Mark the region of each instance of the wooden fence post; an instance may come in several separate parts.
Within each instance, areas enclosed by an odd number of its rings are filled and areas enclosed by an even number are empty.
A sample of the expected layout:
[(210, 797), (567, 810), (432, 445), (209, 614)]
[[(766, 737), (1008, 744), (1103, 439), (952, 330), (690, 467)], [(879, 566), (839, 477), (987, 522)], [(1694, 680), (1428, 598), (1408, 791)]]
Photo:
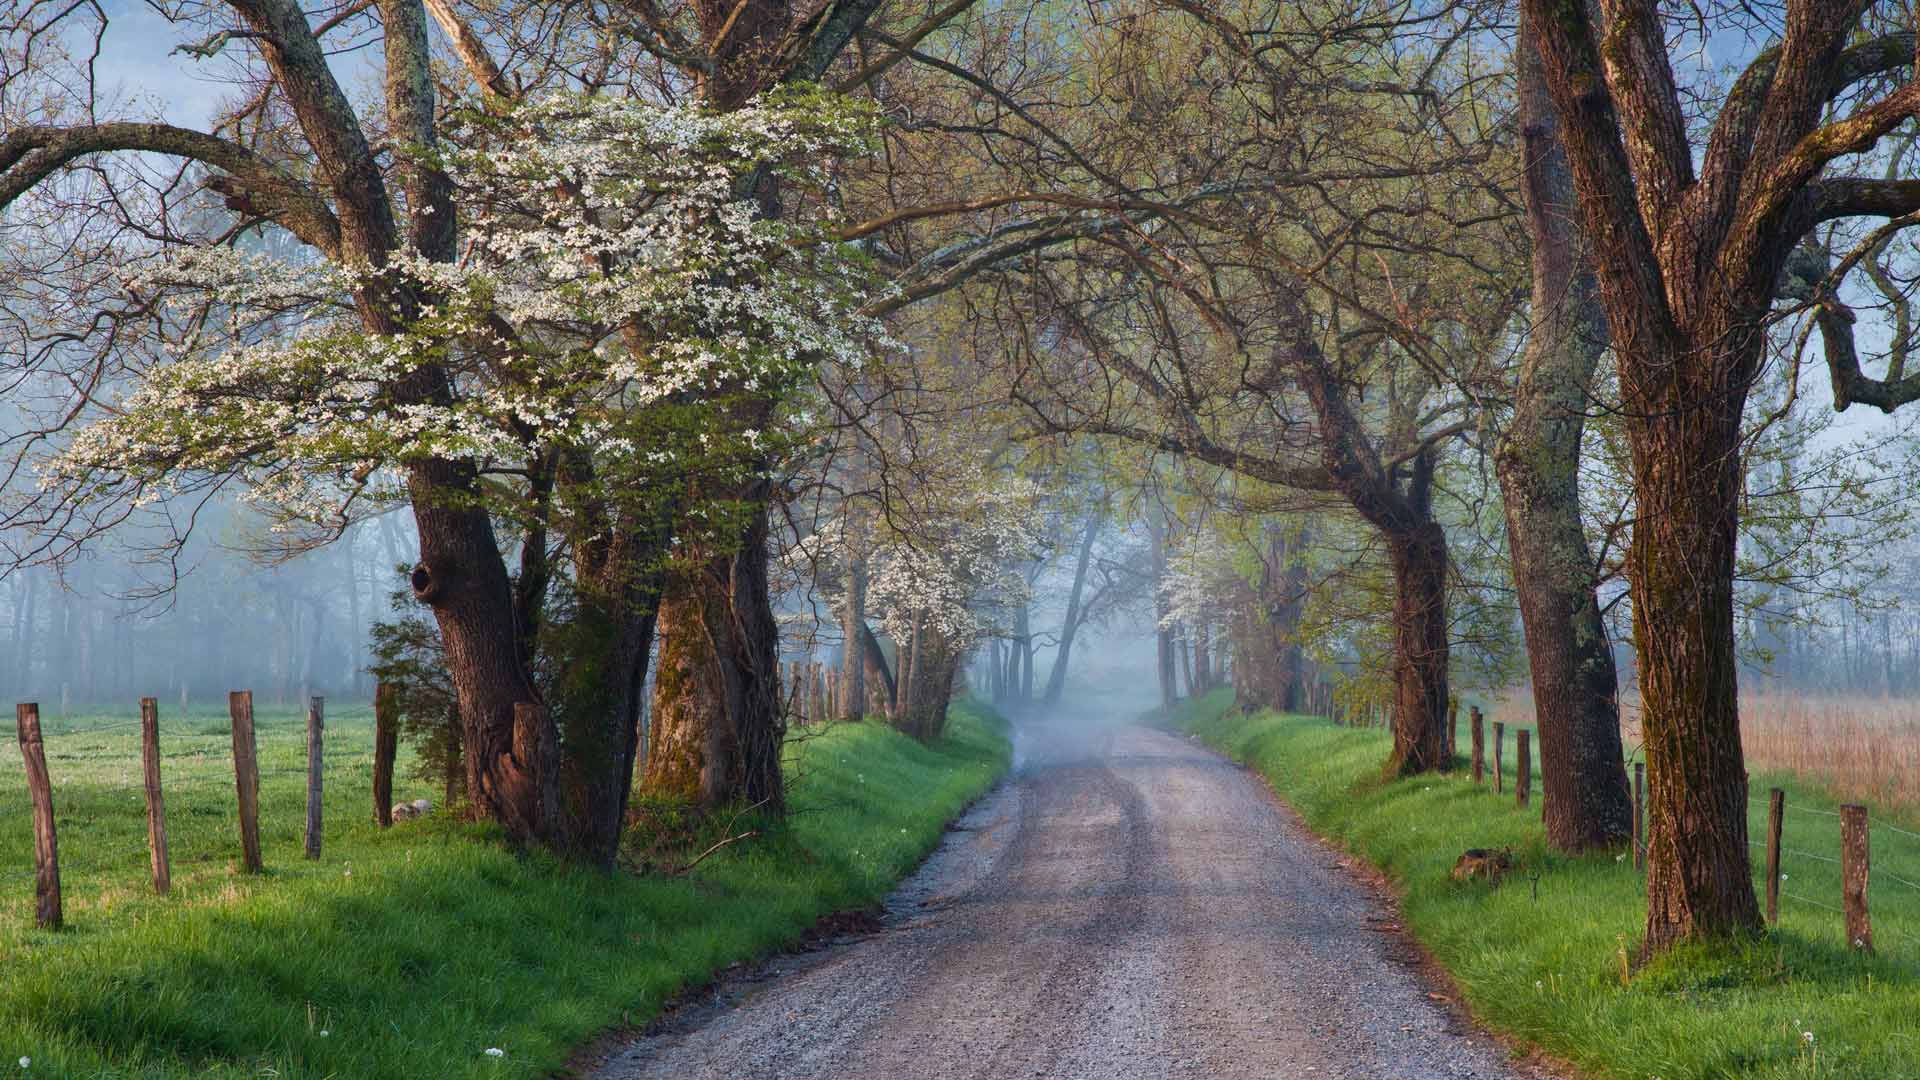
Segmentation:
[(1770, 790), (1767, 830), (1767, 874), (1766, 889), (1767, 919), (1770, 924), (1778, 924), (1780, 865), (1784, 812), (1785, 792), (1777, 787)]
[(381, 681), (376, 687), (375, 704), (375, 742), (372, 784), (377, 823), (383, 828), (392, 826), (392, 784), (394, 764), (397, 753), (398, 725), (397, 706), (395, 686)]
[(1517, 766), (1516, 805), (1520, 808), (1525, 808), (1529, 805), (1531, 789), (1531, 769), (1530, 730), (1523, 728), (1516, 731), (1517, 749)]
[(1448, 706), (1448, 719), (1445, 742), (1445, 756), (1451, 769), (1451, 762), (1455, 755), (1457, 740), (1458, 718), (1459, 705), (1457, 698), (1450, 698)]
[(305, 854), (308, 859), (320, 859), (322, 847), (322, 823), (324, 698), (317, 696), (310, 698), (307, 722), (308, 779)]
[(231, 733), (242, 846), (243, 867), (246, 872), (258, 873), (264, 870), (259, 841), (258, 816), (259, 774), (251, 692), (242, 690), (229, 693)]
[(1493, 736), (1494, 734), (1492, 771), (1494, 790), (1496, 794), (1504, 794), (1503, 766), (1504, 722), (1493, 722)]
[(1476, 705), (1469, 708), (1472, 750), (1472, 778), (1477, 785), (1485, 782), (1485, 743), (1484, 720), (1480, 709)]
[(1869, 873), (1869, 843), (1867, 810), (1863, 805), (1850, 804), (1841, 806), (1841, 826), (1843, 895), (1847, 940), (1853, 948), (1870, 952), (1874, 949), (1867, 900)]
[(1634, 767), (1633, 822), (1634, 864), (1637, 869), (1644, 869), (1646, 852), (1645, 801), (1645, 762), (1636, 762)]
[(62, 926), (63, 916), (55, 824), (50, 778), (47, 770), (37, 703), (19, 703), (16, 707), (18, 741), (22, 752), (33, 811), (36, 894), (36, 923), (41, 929), (58, 930)]
[(157, 699), (149, 697), (141, 699), (142, 756), (145, 798), (147, 811), (152, 881), (156, 894), (166, 895), (170, 890), (170, 860), (161, 780), (158, 729)]

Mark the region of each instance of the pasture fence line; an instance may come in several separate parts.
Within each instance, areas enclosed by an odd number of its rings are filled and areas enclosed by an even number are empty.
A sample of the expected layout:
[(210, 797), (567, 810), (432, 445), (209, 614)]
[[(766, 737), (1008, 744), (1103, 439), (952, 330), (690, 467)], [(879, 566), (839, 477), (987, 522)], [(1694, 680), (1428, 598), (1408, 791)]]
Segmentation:
[[(27, 702), (16, 705), (17, 741), (24, 760), (34, 836), (34, 864), (31, 872), (0, 872), (0, 880), (35, 880), (35, 924), (43, 930), (60, 930), (64, 925), (53, 782), (48, 769), (39, 703)], [(140, 698), (137, 720), (93, 725), (65, 734), (88, 734), (140, 730), (140, 775), (144, 798), (152, 889), (161, 896), (171, 893), (171, 858), (161, 769), (160, 716), (156, 697)], [(260, 770), (251, 691), (239, 690), (229, 694), (230, 740), (242, 871), (251, 874), (262, 873), (265, 865), (260, 838)], [(324, 698), (315, 695), (307, 701), (305, 857), (319, 859), (323, 838)], [(379, 723), (376, 738), (376, 815), (382, 825), (391, 824), (391, 775), (398, 734), (397, 699), (391, 686), (380, 684), (377, 695)], [(385, 785), (380, 784), (383, 761)]]
[[(1874, 925), (1869, 898), (1892, 888), (1920, 893), (1920, 869), (1899, 870), (1920, 866), (1920, 832), (1871, 817), (1867, 805), (1849, 802), (1834, 810), (1788, 803), (1784, 789), (1772, 788), (1764, 800), (1749, 795), (1750, 804), (1763, 808), (1765, 841), (1749, 840), (1749, 846), (1765, 853), (1763, 889), (1767, 924), (1778, 925), (1782, 899), (1840, 917), (1847, 947), (1862, 952), (1874, 952), (1876, 932), (1920, 945), (1920, 935), (1898, 925)], [(1491, 743), (1488, 747), (1487, 719), (1475, 705), (1466, 712), (1471, 739), (1471, 779), (1483, 788), (1491, 771), (1493, 794), (1505, 796), (1505, 723), (1491, 720)], [(1631, 763), (1632, 832), (1630, 856), (1637, 871), (1645, 872), (1649, 840), (1646, 763)], [(1530, 810), (1534, 782), (1532, 732), (1521, 726), (1515, 730), (1517, 754), (1513, 798), (1516, 810)], [(1814, 815), (1827, 823), (1819, 830), (1834, 839), (1834, 855), (1785, 842), (1790, 814)], [(1820, 876), (1831, 874), (1838, 902), (1808, 896), (1805, 887), (1785, 888), (1790, 861), (1825, 868)], [(1316, 686), (1307, 697), (1314, 706), (1326, 701), (1328, 718), (1341, 723), (1340, 704)], [(1455, 747), (1460, 719), (1457, 703), (1449, 703), (1446, 747)], [(1891, 916), (1896, 923), (1906, 916), (1904, 903)], [(1552, 792), (1541, 790), (1541, 812)], [(1881, 866), (1874, 867), (1874, 848), (1880, 848)], [(1368, 714), (1362, 709), (1356, 722), (1364, 723)], [(1911, 864), (1896, 861), (1904, 855)]]
[[(1884, 822), (1871, 822), (1868, 808), (1862, 804), (1844, 804), (1837, 811), (1787, 804), (1784, 790), (1776, 787), (1768, 792), (1765, 842), (1749, 841), (1750, 846), (1766, 850), (1765, 887), (1767, 898), (1767, 921), (1777, 925), (1781, 897), (1841, 916), (1848, 946), (1859, 951), (1874, 951), (1875, 932), (1869, 903), (1870, 887), (1904, 889), (1920, 894), (1920, 881), (1893, 870), (1888, 863), (1902, 853), (1896, 845), (1889, 845), (1877, 874), (1873, 865), (1871, 837), (1873, 830), (1907, 842), (1920, 841), (1920, 833)], [(1784, 887), (1788, 859), (1838, 868), (1841, 901), (1837, 906)], [(1806, 814), (1837, 823), (1839, 856), (1829, 855), (1785, 843), (1788, 814)], [(1882, 927), (1901, 939), (1920, 943), (1920, 937), (1899, 927)], [(1903, 853), (1911, 857), (1920, 855), (1920, 845), (1911, 844)], [(1758, 806), (1759, 800), (1749, 796), (1749, 801)]]

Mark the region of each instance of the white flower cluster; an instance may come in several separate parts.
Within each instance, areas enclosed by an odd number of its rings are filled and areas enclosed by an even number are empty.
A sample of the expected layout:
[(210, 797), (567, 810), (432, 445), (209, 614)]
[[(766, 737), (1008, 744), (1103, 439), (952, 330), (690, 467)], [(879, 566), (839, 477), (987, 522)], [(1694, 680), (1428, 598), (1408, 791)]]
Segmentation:
[[(1018, 569), (1043, 546), (1039, 488), (1022, 477), (976, 472), (969, 482), (953, 486), (938, 508), (924, 508), (912, 518), (911, 531), (893, 531), (872, 537), (866, 552), (868, 572), (867, 606), (894, 640), (906, 640), (916, 619), (959, 651), (969, 647), (988, 628), (983, 612), (1026, 599), (1027, 583)], [(846, 536), (838, 526), (827, 526), (803, 540), (789, 557), (800, 563), (845, 564), (848, 554)]]
[(1158, 588), (1165, 610), (1160, 620), (1160, 629), (1171, 630), (1176, 624), (1203, 625), (1213, 620), (1218, 612), (1231, 607), (1238, 592), (1246, 587), (1242, 571), (1234, 564), (1229, 546), (1205, 530), (1186, 533), (1176, 549), (1168, 553), (1166, 571)]
[[(721, 410), (688, 412), (701, 402), (731, 394), (780, 395), (823, 360), (855, 365), (883, 332), (859, 313), (878, 281), (857, 249), (825, 238), (822, 224), (768, 218), (755, 192), (776, 177), (786, 191), (820, 181), (833, 158), (868, 151), (873, 125), (866, 114), (817, 92), (805, 98), (771, 99), (726, 115), (590, 97), (555, 96), (501, 114), (473, 112), (448, 128), (445, 148), (419, 162), (444, 170), (456, 190), (460, 254), (450, 262), (402, 251), (380, 267), (345, 267), (221, 249), (187, 250), (128, 280), (129, 289), (166, 300), (183, 331), (169, 361), (153, 367), (45, 467), (42, 484), (81, 499), (134, 489), (145, 499), (162, 498), (190, 475), (237, 474), (258, 502), (296, 520), (325, 519), (346, 489), (425, 457), (512, 467), (553, 451), (588, 452), (604, 475), (661, 474), (673, 466), (671, 447), (729, 444)], [(360, 315), (371, 304), (399, 314), (398, 332), (371, 333)], [(675, 408), (680, 438), (661, 440), (656, 404)], [(444, 385), (402, 392), (426, 368), (445, 373)]]

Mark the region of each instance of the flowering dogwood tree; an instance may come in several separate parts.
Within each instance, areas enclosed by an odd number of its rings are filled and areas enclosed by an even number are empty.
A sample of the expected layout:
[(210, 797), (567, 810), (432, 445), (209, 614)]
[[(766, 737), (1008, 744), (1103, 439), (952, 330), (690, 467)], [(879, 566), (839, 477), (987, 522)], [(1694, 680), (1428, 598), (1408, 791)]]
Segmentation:
[[(718, 394), (785, 388), (824, 358), (856, 365), (876, 327), (856, 313), (874, 286), (862, 262), (839, 245), (815, 243), (812, 227), (762, 217), (733, 190), (741, 173), (777, 167), (789, 181), (810, 182), (826, 159), (864, 150), (870, 121), (812, 94), (715, 115), (694, 109), (559, 96), (502, 112), (472, 112), (444, 134), (456, 146), (433, 159), (452, 185), (465, 236), (455, 259), (441, 262), (404, 249), (377, 268), (202, 246), (163, 251), (124, 277), (126, 290), (171, 313), (167, 354), (127, 383), (83, 403), (89, 420), (41, 464), (41, 498), (83, 510), (109, 501), (152, 502), (210, 475), (242, 479), (246, 497), (289, 527), (336, 527), (365, 499), (382, 505), (406, 496), (401, 466), (425, 458), (466, 462), (479, 474), (514, 478), (472, 493), (491, 513), (535, 530), (559, 521), (590, 530), (581, 512), (703, 468), (724, 467), (727, 446), (682, 405), (711, 409)], [(354, 310), (355, 295), (397, 288), (432, 298), (392, 332), (370, 332)], [(446, 392), (429, 401), (395, 403), (390, 387), (429, 362), (447, 374)], [(575, 467), (567, 505), (543, 505), (542, 461), (591, 463), (591, 475)], [(292, 317), (291, 331), (262, 338), (253, 328)], [(752, 446), (761, 432), (729, 432)]]
[(865, 567), (865, 603), (887, 635), (899, 644), (894, 722), (919, 738), (933, 738), (942, 731), (955, 674), (968, 652), (987, 634), (1005, 629), (992, 625), (992, 612), (1025, 602), (1029, 586), (1020, 568), (1043, 546), (1040, 488), (1023, 478), (967, 462), (958, 469), (942, 469), (938, 484), (895, 509), (851, 539), (841, 520), (830, 520), (796, 544), (786, 557), (794, 567), (846, 568), (858, 557)]
[[(9, 7), (3, 86), (59, 87), (72, 93), (0, 95), (0, 203), (14, 238), (52, 232), (73, 214), (36, 214), (37, 204), (79, 206), (121, 245), (97, 249), (128, 268), (97, 291), (121, 297), (111, 319), (77, 304), (41, 359), (92, 345), (99, 362), (80, 375), (54, 364), (26, 373), (47, 418), (13, 447), (41, 482), (7, 508), (7, 525), (88, 536), (180, 495), (241, 488), (299, 542), (323, 541), (359, 513), (404, 499), (422, 542), (412, 593), (434, 613), (460, 709), (468, 788), (476, 813), (502, 822), (511, 834), (611, 860), (631, 780), (638, 698), (658, 607), (663, 559), (677, 536), (719, 516), (694, 498), (702, 476), (738, 471), (764, 435), (729, 407), (736, 397), (774, 395), (823, 357), (852, 357), (868, 327), (852, 313), (868, 298), (864, 266), (792, 204), (776, 221), (759, 197), (771, 185), (804, 191), (827, 159), (865, 149), (870, 121), (819, 94), (759, 92), (816, 77), (878, 1), (826, 4), (779, 55), (780, 76), (725, 104), (641, 94), (578, 93), (578, 77), (508, 81), (451, 4), (385, 0), (322, 20), (283, 0), (232, 0), (174, 13), (210, 24), (201, 57), (233, 49), (247, 94), (208, 130), (109, 116), (81, 59), (49, 78), (58, 54), (38, 46), (95, 10), (20, 0)], [(384, 83), (375, 110), (357, 108), (327, 57), (338, 36), (370, 33), (384, 48)], [(531, 674), (551, 593), (566, 592), (573, 662), (544, 696)], [(439, 101), (428, 8), (480, 85), (472, 103)], [(304, 245), (296, 258), (230, 251), (262, 231)], [(155, 182), (156, 162), (180, 163), (176, 181)]]

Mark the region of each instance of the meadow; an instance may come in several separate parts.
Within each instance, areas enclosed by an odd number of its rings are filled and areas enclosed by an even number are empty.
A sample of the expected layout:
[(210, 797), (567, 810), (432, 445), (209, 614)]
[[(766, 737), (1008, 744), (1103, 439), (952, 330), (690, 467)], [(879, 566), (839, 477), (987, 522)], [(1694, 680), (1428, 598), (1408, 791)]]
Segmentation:
[[(325, 848), (317, 862), (302, 857), (305, 800), (304, 714), (258, 708), (264, 875), (241, 874), (228, 722), (222, 713), (161, 711), (162, 766), (173, 857), (172, 895), (154, 896), (149, 881), (136, 713), (43, 718), (58, 823), (67, 928), (54, 934), (33, 928), (32, 846), (22, 763), (16, 747), (0, 757), (0, 1036), (0, 1075), (27, 1059), (30, 1075), (69, 1077), (525, 1077), (549, 1075), (599, 1031), (647, 1022), (668, 1001), (728, 966), (794, 944), (826, 914), (872, 907), (938, 842), (947, 821), (1002, 774), (1010, 754), (1002, 720), (981, 707), (959, 702), (945, 738), (925, 746), (874, 722), (802, 729), (787, 748), (793, 812), (784, 826), (742, 818), (733, 829), (765, 834), (724, 847), (689, 872), (674, 872), (716, 839), (725, 821), (698, 823), (660, 807), (645, 808), (629, 837), (629, 860), (652, 869), (608, 874), (506, 849), (490, 831), (437, 814), (382, 830), (372, 821), (370, 709), (330, 706), (327, 726)], [(439, 800), (438, 785), (413, 778), (403, 753), (394, 798)]]
[[(1752, 829), (1761, 838), (1767, 786), (1788, 791), (1780, 924), (1750, 944), (1683, 950), (1637, 971), (1631, 963), (1644, 914), (1644, 878), (1625, 852), (1572, 859), (1547, 851), (1537, 806), (1519, 810), (1512, 797), (1513, 739), (1507, 740), (1507, 796), (1474, 784), (1467, 772), (1386, 782), (1379, 775), (1390, 741), (1386, 731), (1335, 726), (1323, 719), (1265, 713), (1245, 717), (1218, 693), (1183, 705), (1169, 723), (1260, 772), (1312, 827), (1382, 869), (1399, 893), (1407, 927), (1453, 978), (1466, 1005), (1488, 1026), (1577, 1066), (1586, 1075), (1627, 1078), (1820, 1077), (1893, 1080), (1920, 1077), (1920, 824), (1907, 810), (1873, 805), (1873, 876), (1869, 897), (1878, 952), (1864, 955), (1847, 947), (1840, 914), (1837, 801), (1825, 786), (1783, 773), (1755, 771)], [(1450, 878), (1454, 860), (1469, 847), (1511, 847), (1522, 868), (1497, 888)]]

